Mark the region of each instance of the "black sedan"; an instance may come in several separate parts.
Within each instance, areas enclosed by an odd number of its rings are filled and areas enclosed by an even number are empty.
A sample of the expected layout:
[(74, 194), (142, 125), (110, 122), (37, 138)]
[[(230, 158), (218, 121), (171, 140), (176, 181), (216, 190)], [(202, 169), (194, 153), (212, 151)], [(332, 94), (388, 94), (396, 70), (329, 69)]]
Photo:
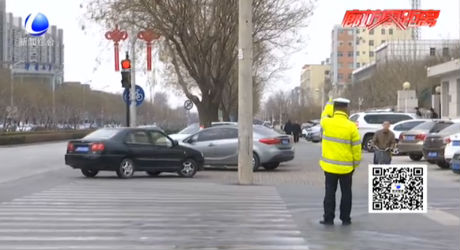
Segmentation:
[(146, 171), (150, 176), (154, 176), (158, 175), (162, 172), (176, 172), (183, 177), (193, 177), (197, 171), (202, 169), (204, 160), (201, 152), (190, 148), (178, 145), (177, 141), (171, 139), (159, 129), (149, 128), (104, 128), (96, 131), (79, 140), (73, 140), (68, 142), (67, 151), (65, 158), (65, 163), (73, 168), (81, 169), (82, 174), (87, 177), (93, 177), (97, 175), (99, 171), (116, 171), (119, 178), (127, 178), (132, 177), (135, 171)]

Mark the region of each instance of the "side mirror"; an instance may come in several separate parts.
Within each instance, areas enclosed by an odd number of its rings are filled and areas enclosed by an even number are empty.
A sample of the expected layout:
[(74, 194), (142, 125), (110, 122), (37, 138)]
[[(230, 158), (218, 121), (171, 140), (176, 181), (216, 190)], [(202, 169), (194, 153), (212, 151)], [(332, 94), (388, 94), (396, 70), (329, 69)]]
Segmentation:
[(173, 147), (176, 146), (180, 145), (179, 144), (177, 140), (173, 140), (172, 143)]

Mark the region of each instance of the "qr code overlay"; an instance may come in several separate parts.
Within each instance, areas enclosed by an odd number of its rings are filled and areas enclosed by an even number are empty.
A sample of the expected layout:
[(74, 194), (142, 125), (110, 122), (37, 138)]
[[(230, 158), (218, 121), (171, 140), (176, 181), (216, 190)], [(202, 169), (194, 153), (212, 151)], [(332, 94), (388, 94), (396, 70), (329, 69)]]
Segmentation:
[(369, 165), (369, 213), (427, 213), (427, 169), (426, 165)]

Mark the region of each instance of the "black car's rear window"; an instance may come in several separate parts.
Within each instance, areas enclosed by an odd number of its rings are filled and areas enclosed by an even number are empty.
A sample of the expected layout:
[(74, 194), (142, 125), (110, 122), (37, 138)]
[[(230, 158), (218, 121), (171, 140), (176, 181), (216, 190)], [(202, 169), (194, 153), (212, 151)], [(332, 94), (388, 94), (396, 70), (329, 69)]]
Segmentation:
[(460, 133), (460, 123), (455, 123), (439, 131), (440, 134), (451, 135), (451, 134)]
[(82, 139), (109, 139), (116, 135), (119, 131), (120, 130), (114, 129), (99, 129), (89, 134)]
[(433, 125), (433, 129), (432, 127), (429, 132), (432, 133), (438, 133), (442, 131), (444, 131), (444, 129), (451, 126), (452, 124), (451, 122), (447, 123), (441, 122), (443, 123), (437, 123), (434, 127)]
[(426, 122), (421, 124), (414, 127), (412, 130), (430, 130), (435, 124), (435, 122), (433, 121), (428, 121)]

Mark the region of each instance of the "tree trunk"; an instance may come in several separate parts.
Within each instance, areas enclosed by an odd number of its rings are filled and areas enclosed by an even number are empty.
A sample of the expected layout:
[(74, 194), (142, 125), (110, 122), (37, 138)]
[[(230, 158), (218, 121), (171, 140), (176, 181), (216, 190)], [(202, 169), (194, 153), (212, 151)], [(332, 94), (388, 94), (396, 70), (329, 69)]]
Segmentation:
[(217, 103), (213, 103), (209, 100), (203, 99), (201, 103), (197, 106), (198, 112), (199, 114), (200, 126), (209, 127), (210, 127), (212, 122), (218, 120), (218, 112), (219, 104)]

